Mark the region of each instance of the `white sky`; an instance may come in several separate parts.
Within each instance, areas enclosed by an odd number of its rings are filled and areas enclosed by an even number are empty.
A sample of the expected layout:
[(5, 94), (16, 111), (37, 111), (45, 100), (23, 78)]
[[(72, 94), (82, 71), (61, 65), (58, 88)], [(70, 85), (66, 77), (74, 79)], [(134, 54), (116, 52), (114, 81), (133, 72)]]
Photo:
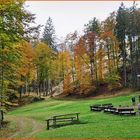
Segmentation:
[[(117, 10), (120, 5), (121, 1), (26, 1), (27, 8), (31, 13), (36, 14), (36, 23), (38, 24), (45, 25), (46, 21), (50, 15), (51, 19), (52, 17), (54, 27), (55, 27), (56, 34), (58, 38), (63, 37), (65, 37), (68, 33), (73, 32), (76, 30), (80, 32), (81, 33), (85, 24), (94, 17), (95, 17), (100, 20), (100, 21), (105, 19), (109, 14), (110, 13)], [(132, 5), (133, 1), (125, 1), (124, 4), (128, 7)], [(140, 1), (135, 3), (139, 3), (138, 8), (140, 4)], [(42, 30), (43, 32), (43, 28), (44, 28), (43, 26)]]

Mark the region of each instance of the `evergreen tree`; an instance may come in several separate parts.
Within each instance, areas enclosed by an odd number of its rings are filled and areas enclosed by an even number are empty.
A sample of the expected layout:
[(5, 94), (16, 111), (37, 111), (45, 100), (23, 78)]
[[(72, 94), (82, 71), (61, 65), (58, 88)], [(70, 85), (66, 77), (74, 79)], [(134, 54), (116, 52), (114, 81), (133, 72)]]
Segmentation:
[(120, 54), (121, 59), (122, 57), (123, 65), (122, 63), (123, 71), (122, 69), (123, 73), (123, 80), (124, 86), (127, 86), (127, 82), (126, 69), (126, 60), (127, 56), (126, 47), (126, 42), (125, 38), (126, 39), (127, 23), (127, 12), (125, 7), (123, 3), (121, 3), (121, 5), (118, 10), (116, 18), (116, 24), (115, 31), (117, 38), (119, 42)]
[(53, 24), (52, 19), (49, 17), (46, 23), (43, 34), (43, 39), (42, 39), (44, 43), (47, 43), (45, 44), (50, 45), (48, 46), (54, 50), (56, 50), (55, 41), (55, 30)]
[(128, 19), (129, 23), (128, 21), (127, 33), (129, 45), (129, 53), (130, 51), (129, 59), (129, 63), (131, 72), (130, 77), (130, 82), (132, 87), (135, 88), (138, 86), (139, 86), (139, 84), (137, 80), (137, 76), (139, 73), (139, 45), (139, 35), (140, 31), (139, 29), (140, 23), (139, 25), (140, 15), (140, 10), (135, 6), (137, 6), (135, 2), (134, 2), (132, 6), (132, 7), (129, 8), (128, 13)]
[(89, 23), (84, 25), (85, 26), (85, 30), (84, 28), (85, 33), (92, 32), (93, 32), (97, 34), (99, 34), (100, 28), (98, 18), (97, 20), (94, 16), (93, 20), (90, 20)]

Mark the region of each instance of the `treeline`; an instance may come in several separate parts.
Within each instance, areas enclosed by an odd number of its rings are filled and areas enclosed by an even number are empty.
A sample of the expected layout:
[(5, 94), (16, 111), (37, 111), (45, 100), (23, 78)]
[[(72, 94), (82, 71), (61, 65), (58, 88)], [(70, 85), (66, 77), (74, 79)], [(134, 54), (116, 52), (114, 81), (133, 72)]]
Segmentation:
[(126, 8), (122, 2), (117, 12), (112, 12), (105, 20), (101, 22), (94, 18), (88, 22), (85, 26), (84, 31), (84, 35), (77, 37), (75, 33), (70, 36), (66, 41), (70, 39), (73, 44), (71, 43), (65, 45), (66, 50), (62, 52), (69, 53), (69, 63), (66, 65), (71, 64), (67, 68), (67, 72), (65, 72), (64, 85), (66, 84), (66, 92), (70, 93), (87, 94), (94, 94), (94, 91), (97, 92), (102, 88), (105, 90), (110, 91), (119, 89), (125, 87), (139, 89), (140, 87), (140, 37), (139, 33), (140, 21), (140, 10), (135, 2), (130, 8)]
[(36, 27), (31, 26), (35, 19), (35, 15), (32, 14), (25, 9), (23, 0), (7, 0), (7, 1), (0, 3), (0, 73), (0, 104), (4, 107), (7, 102), (12, 100), (15, 96), (15, 95), (21, 98), (23, 94), (36, 94), (39, 96), (43, 96), (51, 95), (55, 92), (54, 87), (63, 82), (63, 94), (72, 94), (85, 95), (93, 94), (102, 88), (108, 91), (115, 90), (125, 87), (135, 88), (139, 88), (140, 66), (139, 67), (140, 51), (140, 10), (134, 2), (131, 8), (125, 8), (124, 4), (122, 3), (117, 12), (113, 12), (103, 21), (98, 21), (98, 19), (94, 18), (87, 23), (84, 27), (84, 31), (83, 35), (80, 35), (76, 32), (68, 34), (64, 40), (58, 43), (56, 39), (54, 27), (51, 18), (48, 18), (43, 34), (42, 38), (39, 38), (40, 26)]

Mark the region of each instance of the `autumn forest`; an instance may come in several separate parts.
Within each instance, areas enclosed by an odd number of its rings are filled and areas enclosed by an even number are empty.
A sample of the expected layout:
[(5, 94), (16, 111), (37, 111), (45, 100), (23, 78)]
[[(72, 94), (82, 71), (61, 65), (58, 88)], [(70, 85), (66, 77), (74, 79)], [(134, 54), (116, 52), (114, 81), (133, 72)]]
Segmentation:
[(27, 94), (28, 95), (33, 94), (39, 97), (46, 96), (52, 96), (57, 92), (56, 87), (61, 85), (61, 91), (60, 95), (67, 96), (77, 96), (82, 97), (93, 96), (97, 94), (102, 94), (102, 92), (110, 92), (122, 89), (123, 88), (127, 88), (140, 89), (140, 10), (135, 2), (134, 2), (132, 6), (128, 8), (122, 3), (116, 11), (112, 11), (104, 21), (100, 21), (95, 17), (89, 21), (85, 21), (85, 25), (83, 25), (83, 35), (80, 34), (76, 31), (67, 35), (64, 40), (58, 43), (55, 34), (55, 28), (53, 25), (53, 19), (48, 18), (45, 25), (42, 37), (39, 37), (41, 25), (34, 26), (35, 16), (24, 8), (24, 0), (1, 0), (0, 3), (0, 102), (3, 110), (16, 98), (20, 99), (23, 95)]

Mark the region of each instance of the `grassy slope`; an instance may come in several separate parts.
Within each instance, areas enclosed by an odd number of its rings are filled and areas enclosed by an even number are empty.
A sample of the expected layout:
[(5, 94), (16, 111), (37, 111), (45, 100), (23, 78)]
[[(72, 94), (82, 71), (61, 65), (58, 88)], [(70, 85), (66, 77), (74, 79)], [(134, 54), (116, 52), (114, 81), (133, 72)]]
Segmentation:
[(39, 122), (42, 123), (46, 124), (44, 120), (49, 117), (53, 115), (60, 114), (71, 113), (76, 112), (80, 112), (80, 121), (83, 123), (79, 124), (69, 125), (62, 127), (54, 129), (51, 129), (48, 131), (44, 129), (40, 132), (35, 134), (34, 137), (39, 138), (140, 138), (140, 116), (138, 115), (134, 117), (118, 116), (111, 114), (106, 114), (102, 112), (90, 112), (89, 107), (90, 105), (98, 103), (113, 103), (114, 106), (122, 105), (126, 106), (127, 105), (131, 106), (131, 98), (133, 95), (138, 96), (138, 93), (133, 93), (133, 94), (125, 96), (120, 96), (112, 98), (104, 99), (99, 99), (81, 100), (69, 101), (59, 100), (49, 99), (45, 101), (32, 104), (25, 106), (11, 112), (9, 112), (8, 116), (19, 116), (26, 117), (34, 119)]

